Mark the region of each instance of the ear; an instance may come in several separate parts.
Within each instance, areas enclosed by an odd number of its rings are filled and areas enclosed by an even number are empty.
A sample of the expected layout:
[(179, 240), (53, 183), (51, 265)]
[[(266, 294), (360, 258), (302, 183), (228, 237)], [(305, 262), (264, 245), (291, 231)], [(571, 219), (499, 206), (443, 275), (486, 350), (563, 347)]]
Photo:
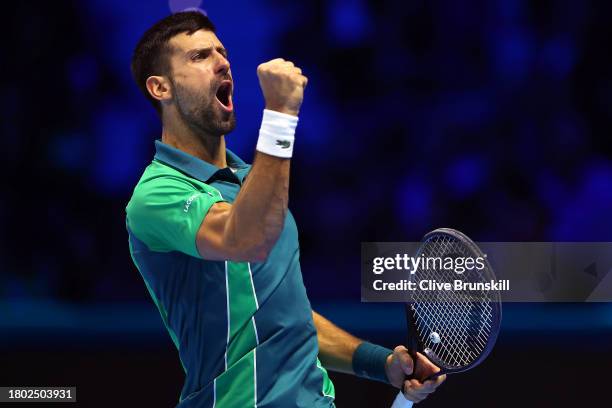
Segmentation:
[(172, 98), (172, 89), (170, 81), (166, 77), (162, 76), (151, 76), (147, 78), (145, 83), (148, 91), (151, 96), (161, 102), (166, 101)]

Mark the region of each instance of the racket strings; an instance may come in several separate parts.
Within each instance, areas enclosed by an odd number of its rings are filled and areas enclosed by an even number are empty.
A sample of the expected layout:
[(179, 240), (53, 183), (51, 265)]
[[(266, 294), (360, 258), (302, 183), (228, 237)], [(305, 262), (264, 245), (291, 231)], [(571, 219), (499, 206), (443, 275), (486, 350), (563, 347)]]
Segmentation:
[[(486, 348), (492, 330), (493, 310), (491, 303), (494, 299), (485, 291), (474, 292), (466, 291), (443, 290), (427, 291), (415, 291), (413, 308), (417, 332), (423, 346), (431, 350), (448, 367), (457, 368), (468, 366), (476, 360)], [(421, 255), (425, 258), (443, 258), (474, 257), (473, 252), (461, 242), (451, 237), (443, 236), (429, 239), (422, 248)], [(433, 268), (420, 268), (413, 277), (420, 279), (435, 280), (439, 282), (452, 282), (459, 277), (454, 270), (437, 267)], [(471, 282), (487, 281), (485, 274), (475, 269), (468, 271)], [(438, 335), (437, 339), (431, 339), (432, 332)]]
[[(442, 317), (438, 319), (433, 319), (429, 322), (424, 319), (417, 319), (418, 323), (418, 330), (421, 334), (421, 338), (427, 338), (427, 343), (425, 346), (433, 350), (440, 359), (450, 365), (456, 367), (465, 365), (474, 359), (473, 351), (465, 347), (455, 347), (456, 344), (466, 344), (468, 341), (467, 331), (464, 324), (460, 324), (461, 328), (453, 327), (447, 327), (442, 330), (441, 321), (445, 318)], [(448, 315), (446, 308), (434, 307), (434, 311), (422, 310), (417, 310), (417, 315), (428, 315), (433, 313), (440, 316)], [(433, 332), (438, 333), (439, 337), (444, 340), (437, 344), (428, 339), (428, 335)], [(457, 326), (458, 319), (450, 317), (454, 320), (455, 326)], [(436, 302), (431, 305), (438, 305)]]

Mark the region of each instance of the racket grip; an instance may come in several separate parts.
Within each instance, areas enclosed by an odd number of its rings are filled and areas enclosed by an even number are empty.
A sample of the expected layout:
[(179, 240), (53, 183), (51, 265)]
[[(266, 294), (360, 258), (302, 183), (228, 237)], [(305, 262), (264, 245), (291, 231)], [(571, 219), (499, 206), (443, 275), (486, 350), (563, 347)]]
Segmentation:
[(409, 400), (406, 399), (401, 391), (400, 391), (396, 397), (391, 408), (412, 408), (413, 404), (413, 402)]

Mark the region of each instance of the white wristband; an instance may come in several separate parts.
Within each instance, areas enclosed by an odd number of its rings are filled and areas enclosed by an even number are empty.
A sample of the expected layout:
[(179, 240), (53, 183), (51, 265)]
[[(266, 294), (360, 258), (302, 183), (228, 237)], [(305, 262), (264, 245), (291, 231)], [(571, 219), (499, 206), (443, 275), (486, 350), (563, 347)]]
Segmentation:
[(295, 139), (295, 131), (298, 121), (298, 117), (270, 110), (264, 109), (262, 121), (257, 144), (256, 150), (273, 156), (284, 158), (291, 158)]

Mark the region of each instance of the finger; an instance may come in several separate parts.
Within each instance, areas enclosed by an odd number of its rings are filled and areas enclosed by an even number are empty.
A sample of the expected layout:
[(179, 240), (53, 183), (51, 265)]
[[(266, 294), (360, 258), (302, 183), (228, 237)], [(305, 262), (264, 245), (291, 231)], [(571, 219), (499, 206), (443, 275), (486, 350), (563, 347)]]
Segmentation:
[(411, 357), (406, 353), (401, 353), (397, 355), (400, 362), (400, 364), (405, 375), (411, 375), (413, 372), (414, 364)]
[(416, 403), (420, 402), (428, 395), (424, 395), (415, 391), (410, 381), (405, 381), (403, 390), (403, 394), (405, 398)]
[(412, 389), (416, 392), (421, 392), (425, 389), (424, 384), (419, 381), (415, 379), (411, 379), (410, 381), (409, 379)]
[(302, 73), (301, 69), (292, 65), (287, 65), (283, 63), (283, 64), (278, 66), (279, 73), (280, 72), (282, 72), (292, 74), (300, 74)]
[(306, 87), (306, 86), (308, 82), (308, 78), (300, 74), (298, 74), (300, 80), (302, 85), (302, 87)]
[(412, 375), (414, 367), (414, 363), (405, 346), (397, 346), (394, 350), (394, 354), (395, 354), (405, 375)]
[(434, 392), (436, 389), (436, 388), (433, 381), (426, 381), (426, 382), (421, 385), (421, 387), (416, 391), (418, 392), (426, 394), (430, 394)]
[(417, 352), (418, 365), (419, 364), (423, 364), (426, 368), (430, 370), (434, 373), (440, 372), (440, 368), (438, 367), (434, 364), (423, 354), (419, 352)]
[(422, 383), (416, 379), (412, 379), (408, 381), (410, 381), (411, 387), (414, 391), (415, 393), (422, 394), (428, 394), (434, 391), (435, 389), (433, 385), (433, 381)]
[(415, 376), (420, 379), (424, 380), (432, 376), (440, 371), (440, 368), (434, 364), (424, 355), (420, 353), (417, 353), (417, 359)]
[(288, 61), (280, 61), (273, 64), (279, 69), (286, 70), (290, 70), (295, 67), (294, 66), (293, 63), (292, 63)]
[(444, 374), (439, 376), (434, 379), (426, 381), (426, 383), (431, 382), (432, 385), (434, 389), (435, 389), (443, 383), (446, 379), (446, 374)]

